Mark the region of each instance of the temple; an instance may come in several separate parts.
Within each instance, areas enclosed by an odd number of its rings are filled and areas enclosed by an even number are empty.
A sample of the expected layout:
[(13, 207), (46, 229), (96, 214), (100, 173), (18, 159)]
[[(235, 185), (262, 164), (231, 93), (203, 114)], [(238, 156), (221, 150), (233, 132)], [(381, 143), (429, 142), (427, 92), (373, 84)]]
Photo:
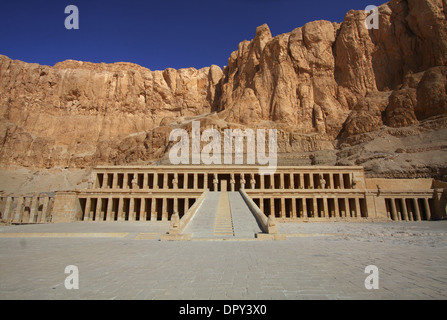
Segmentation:
[[(178, 226), (185, 226), (199, 211), (200, 205), (214, 194), (217, 200), (226, 197), (226, 202), (237, 201), (232, 194), (237, 193), (243, 199), (244, 215), (254, 215), (261, 225), (265, 224), (266, 230), (269, 216), (279, 222), (355, 220), (388, 221), (415, 221), (445, 219), (446, 213), (447, 184), (431, 179), (398, 179), (366, 178), (362, 167), (324, 166), (280, 166), (272, 175), (260, 175), (257, 166), (222, 165), (216, 166), (171, 165), (167, 166), (103, 166), (94, 168), (88, 188), (84, 190), (54, 192), (25, 197), (21, 196), (3, 195), (0, 200), (1, 219), (16, 223), (30, 223), (88, 221), (172, 221), (174, 215)], [(210, 211), (216, 211), (218, 207), (225, 206), (225, 202), (216, 202), (216, 208), (208, 207)], [(232, 208), (228, 206), (229, 218), (232, 219)]]

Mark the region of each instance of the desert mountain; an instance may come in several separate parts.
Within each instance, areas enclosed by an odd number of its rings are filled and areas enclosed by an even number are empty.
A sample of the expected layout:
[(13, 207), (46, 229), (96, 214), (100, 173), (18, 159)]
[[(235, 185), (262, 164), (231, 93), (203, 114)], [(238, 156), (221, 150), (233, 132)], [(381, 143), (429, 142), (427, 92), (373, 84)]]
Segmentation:
[(0, 55), (0, 163), (2, 167), (15, 166), (34, 168), (84, 168), (107, 164), (118, 165), (164, 163), (170, 146), (169, 135), (174, 128), (191, 129), (191, 120), (200, 120), (202, 130), (211, 127), (222, 131), (227, 128), (276, 128), (278, 132), (279, 164), (363, 165), (369, 176), (402, 177), (433, 177), (446, 180), (447, 175), (447, 3), (442, 0), (392, 0), (379, 7), (379, 28), (368, 30), (365, 26), (366, 12), (350, 10), (342, 23), (312, 21), (290, 32), (273, 37), (267, 25), (258, 27), (252, 41), (242, 41), (228, 59), (228, 65), (223, 68), (213, 65), (207, 68), (154, 71), (131, 63), (99, 64), (69, 60), (50, 66), (27, 63)]

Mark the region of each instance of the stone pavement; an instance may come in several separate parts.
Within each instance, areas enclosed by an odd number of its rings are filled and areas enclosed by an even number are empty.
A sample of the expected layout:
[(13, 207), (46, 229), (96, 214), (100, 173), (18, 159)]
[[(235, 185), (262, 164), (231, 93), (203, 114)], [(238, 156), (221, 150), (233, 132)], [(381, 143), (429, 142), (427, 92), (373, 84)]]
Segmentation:
[[(182, 242), (158, 241), (158, 235), (168, 230), (169, 223), (120, 222), (55, 224), (43, 225), (0, 226), (0, 299), (282, 299), (447, 299), (447, 221), (434, 222), (346, 223), (288, 223), (279, 225), (280, 231), (289, 235), (286, 241), (253, 240), (249, 241), (186, 241)], [(379, 271), (379, 290), (366, 290), (364, 283), (367, 276), (364, 268), (369, 265), (376, 265)], [(79, 271), (79, 289), (67, 290), (63, 284), (68, 275), (63, 272), (68, 265), (76, 265)]]

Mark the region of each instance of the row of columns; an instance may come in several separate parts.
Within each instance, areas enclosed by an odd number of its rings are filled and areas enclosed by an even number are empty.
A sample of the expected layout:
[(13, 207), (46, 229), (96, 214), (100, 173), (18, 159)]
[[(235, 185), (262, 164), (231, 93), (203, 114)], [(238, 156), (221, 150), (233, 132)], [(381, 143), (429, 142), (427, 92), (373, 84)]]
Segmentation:
[(1, 215), (1, 219), (13, 223), (43, 223), (50, 219), (50, 215), (53, 198), (48, 196), (44, 197), (37, 196), (29, 197), (12, 197), (10, 196), (2, 198)]
[[(239, 176), (239, 184), (241, 188), (252, 189), (257, 189), (257, 177), (259, 180), (260, 189), (336, 189), (355, 188), (357, 182), (352, 173), (298, 173), (279, 173), (269, 176), (270, 183), (266, 187), (266, 176), (253, 173), (246, 174), (242, 173), (237, 175)], [(111, 188), (118, 189), (118, 175), (122, 174), (123, 178), (122, 183), (123, 189), (138, 189), (148, 189), (148, 173), (143, 173), (142, 188), (139, 182), (139, 176), (142, 173), (113, 173)], [(156, 172), (152, 174), (153, 178), (152, 184), (154, 189), (159, 189), (158, 180), (159, 174), (163, 175), (163, 182), (162, 189), (168, 189), (169, 182), (168, 178), (170, 174), (173, 177), (171, 181), (172, 189), (179, 189), (179, 178), (178, 173), (158, 173)], [(202, 189), (208, 188), (208, 173), (182, 173), (183, 177), (183, 185), (180, 189), (189, 189), (190, 184), (188, 180), (192, 174), (193, 178), (193, 189), (197, 190), (199, 187), (199, 175), (203, 178)], [(95, 188), (108, 189), (110, 185), (108, 173), (97, 173)], [(212, 173), (213, 179), (212, 183), (215, 191), (218, 190), (219, 177), (219, 173)], [(230, 177), (229, 183), (232, 191), (235, 191), (235, 186), (236, 182), (235, 173), (229, 173)], [(279, 187), (275, 188), (275, 176), (279, 174)], [(129, 185), (129, 174), (134, 176)], [(285, 179), (286, 175), (288, 178), (288, 186), (286, 186)], [(345, 178), (349, 179), (345, 188)], [(295, 183), (295, 176), (298, 175), (297, 183)], [(93, 182), (91, 182), (89, 188), (93, 188)], [(249, 182), (245, 179), (249, 175)], [(102, 181), (100, 181), (100, 175), (102, 175)]]
[[(81, 219), (84, 221), (115, 221), (115, 216), (117, 221), (137, 221), (136, 213), (139, 212), (139, 221), (147, 221), (145, 220), (157, 221), (161, 215), (161, 221), (169, 221), (168, 202), (168, 197), (150, 198), (129, 197), (93, 197), (87, 196), (86, 199), (83, 217)], [(173, 201), (172, 213), (179, 212), (179, 197), (172, 197)], [(190, 198), (180, 198), (185, 200), (184, 211), (179, 213), (181, 217), (188, 210)], [(128, 219), (126, 219), (125, 201), (129, 200)], [(161, 212), (157, 212), (157, 200), (161, 202)], [(114, 211), (114, 198), (117, 202), (117, 212)], [(108, 201), (105, 210), (103, 210), (103, 201)], [(150, 200), (150, 208), (146, 206), (148, 205), (146, 200)], [(139, 207), (137, 207), (137, 199), (139, 199)], [(92, 205), (96, 200), (96, 206)]]
[[(292, 218), (332, 218), (337, 217), (346, 218), (367, 217), (366, 201), (362, 210), (361, 200), (366, 200), (360, 197), (285, 197), (255, 197), (262, 212), (279, 213), (278, 217), (285, 218), (289, 217)], [(151, 198), (127, 197), (86, 197), (83, 221), (113, 221), (117, 215), (117, 221), (136, 221), (136, 212), (140, 213), (139, 220), (150, 220), (155, 221), (161, 218), (162, 222), (169, 220), (168, 205), (168, 197)], [(400, 220), (409, 221), (429, 220), (431, 216), (429, 203), (427, 198), (420, 198), (421, 205), (417, 198), (387, 198), (390, 219), (398, 221)], [(179, 208), (179, 197), (172, 197), (172, 212), (178, 212)], [(187, 198), (181, 198), (185, 199), (183, 211), (181, 215), (187, 211), (190, 205)], [(15, 210), (17, 219), (20, 221), (20, 206), (19, 204)], [(269, 207), (267, 211), (264, 206), (264, 199), (269, 199)], [(48, 202), (48, 198), (44, 198), (45, 205), (42, 212), (47, 210)], [(157, 213), (157, 200), (161, 205), (161, 212)], [(114, 198), (117, 202), (116, 208), (117, 212), (113, 212), (114, 202)], [(125, 199), (129, 201), (128, 210), (124, 207), (125, 203)], [(11, 205), (11, 200), (7, 200), (5, 208)], [(35, 211), (31, 211), (29, 220), (31, 221)], [(146, 207), (148, 203), (146, 199), (150, 199), (150, 208)], [(96, 207), (92, 205), (94, 199), (96, 199)], [(103, 200), (107, 200), (107, 205), (103, 206)], [(425, 212), (425, 216), (422, 216), (421, 209)], [(139, 204), (134, 200), (140, 199)], [(411, 202), (410, 208), (406, 205)], [(125, 216), (127, 210), (128, 220)], [(285, 206), (287, 200), (289, 205)], [(279, 206), (275, 204), (275, 199)], [(40, 211), (39, 217), (42, 216)]]
[[(141, 173), (113, 173), (111, 189), (129, 189), (129, 174), (133, 175), (132, 181), (130, 181), (130, 188), (133, 189), (149, 189), (148, 181), (149, 179), (149, 173), (143, 173), (142, 188), (139, 185), (139, 179), (138, 177)], [(174, 177), (171, 182), (173, 186), (173, 189), (178, 189), (178, 182), (179, 180), (178, 173), (159, 173), (156, 172), (152, 174), (153, 178), (152, 182), (153, 188), (151, 189), (160, 189), (158, 179), (160, 174), (162, 175), (163, 184), (161, 189), (168, 189), (168, 185), (169, 183), (168, 178), (170, 174)], [(100, 182), (99, 174), (97, 174), (96, 181), (97, 179), (95, 188), (108, 189), (110, 184), (109, 181), (109, 174), (104, 173), (102, 177), (102, 182)], [(185, 177), (189, 177), (189, 175), (193, 175), (193, 189), (198, 189), (198, 179), (199, 173), (182, 173)], [(123, 181), (122, 183), (123, 187), (118, 188), (118, 175), (123, 174)], [(204, 181), (203, 183), (205, 189), (208, 182), (208, 174), (200, 174), (204, 176)], [(189, 189), (188, 186), (189, 184), (187, 179), (184, 179), (183, 186), (184, 187), (180, 189)], [(93, 181), (88, 188), (93, 188)]]
[[(280, 200), (279, 217), (284, 218), (301, 218), (305, 219), (313, 217), (330, 218), (338, 217), (351, 218), (362, 217), (361, 198), (357, 197), (352, 198), (338, 197), (281, 197), (277, 198), (266, 197), (262, 198), (257, 198), (259, 202), (259, 207), (262, 212), (268, 212), (264, 206), (264, 199), (269, 199), (270, 203), (269, 211), (271, 215), (278, 211), (275, 208), (275, 199)], [(286, 199), (290, 199), (291, 204), (288, 215), (286, 211)], [(318, 202), (322, 203), (321, 214), (319, 217)], [(367, 212), (364, 212), (363, 216), (367, 217)], [(298, 200), (300, 207), (297, 207), (297, 200)], [(311, 207), (310, 209), (308, 206), (308, 200)]]
[[(421, 208), (423, 209), (426, 214), (425, 220), (430, 220), (431, 218), (429, 202), (427, 198), (421, 198), (422, 206), (420, 207), (418, 198), (387, 198), (388, 202), (390, 206), (389, 218), (396, 221), (417, 221), (424, 220), (421, 214)], [(407, 207), (407, 203), (411, 203), (411, 208)], [(396, 204), (396, 203), (398, 203), (399, 211)]]
[[(259, 175), (261, 189), (342, 189), (349, 188), (347, 189), (355, 188), (357, 184), (357, 181), (352, 173), (310, 173), (280, 173), (272, 175), (268, 175), (270, 182), (269, 186), (265, 187), (265, 175)], [(250, 188), (255, 190), (256, 181), (253, 174), (250, 174)], [(275, 176), (279, 174), (279, 188), (275, 188)], [(241, 178), (241, 186), (247, 182), (243, 179), (244, 175), (242, 173)], [(344, 177), (348, 177), (347, 186), (345, 187)], [(285, 181), (286, 175), (288, 178), (288, 185), (287, 187)], [(298, 175), (298, 180), (295, 184), (295, 176)], [(328, 177), (330, 181), (326, 181)], [(316, 179), (317, 183), (314, 183)]]

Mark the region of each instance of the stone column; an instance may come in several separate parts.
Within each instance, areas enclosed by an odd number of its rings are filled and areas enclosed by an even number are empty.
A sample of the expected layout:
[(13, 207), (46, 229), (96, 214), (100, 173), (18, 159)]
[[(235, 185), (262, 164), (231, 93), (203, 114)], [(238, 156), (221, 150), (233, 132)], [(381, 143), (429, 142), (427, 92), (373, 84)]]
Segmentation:
[(391, 212), (391, 216), (392, 220), (393, 220), (397, 221), (398, 219), (397, 215), (397, 211), (395, 203), (395, 199), (393, 198), (391, 198), (391, 209), (390, 207)]
[[(35, 220), (37, 220), (37, 213), (39, 200), (38, 196), (33, 196), (30, 206), (30, 212), (29, 223), (34, 223)], [(36, 219), (34, 218), (36, 215)]]
[(443, 208), (442, 201), (443, 193), (443, 189), (437, 188), (435, 188), (434, 191), (432, 201), (433, 206), (432, 211), (433, 209), (432, 216), (432, 220), (433, 218), (437, 218), (439, 219), (445, 216), (446, 215), (445, 204)]
[(270, 186), (268, 186), (268, 189), (275, 189), (275, 183), (274, 174), (271, 174), (270, 177)]
[(123, 189), (127, 189), (129, 188), (128, 185), (128, 174), (126, 171), (123, 176)]
[(360, 198), (356, 197), (355, 200), (355, 207), (356, 205), (355, 214), (358, 219), (359, 218), (361, 217), (361, 213)]
[(280, 204), (281, 207), (280, 212), (280, 217), (282, 218), (286, 217), (286, 213), (285, 198), (283, 197), (281, 197)]
[(307, 203), (306, 198), (302, 198), (302, 200), (303, 214), (302, 218), (306, 218), (306, 219), (308, 218), (307, 207)]
[(193, 175), (193, 186), (194, 190), (197, 190), (198, 188), (198, 175), (199, 174), (195, 173)]
[(273, 198), (271, 198), (270, 201), (270, 214), (274, 216), (275, 216), (275, 211), (274, 202), (275, 202)]
[(348, 189), (354, 189), (355, 186), (353, 184), (354, 179), (354, 175), (355, 174), (352, 173), (348, 174), (348, 178), (349, 180), (348, 185)]
[(264, 213), (264, 202), (262, 196), (259, 201), (259, 207), (260, 211)]
[(23, 197), (18, 197), (17, 200), (17, 204), (15, 210), (14, 209), (13, 222), (21, 223), (21, 218), (23, 210)]
[(313, 204), (313, 216), (314, 218), (318, 218), (318, 205), (316, 197), (314, 197), (312, 198)]
[(331, 217), (330, 216), (328, 209), (328, 201), (327, 197), (323, 197), (322, 199), (323, 203), (323, 214), (322, 216), (327, 218)]
[(49, 196), (45, 196), (43, 199), (42, 219), (42, 222), (46, 222), (48, 217), (48, 208), (50, 207), (50, 203), (51, 199)]
[(151, 221), (157, 221), (156, 204), (156, 198), (154, 198), (156, 197), (152, 198), (151, 205)]
[(431, 220), (431, 215), (430, 210), (429, 203), (427, 198), (423, 198), (424, 209), (425, 209), (427, 216), (427, 220)]
[(214, 190), (212, 191), (218, 191), (218, 178), (217, 174), (214, 174), (213, 182)]
[(245, 179), (245, 174), (243, 173), (241, 173), (240, 182), (240, 187), (242, 190), (245, 189), (246, 180)]
[(132, 196), (129, 200), (129, 221), (135, 221), (135, 198), (133, 197)]
[(167, 201), (166, 197), (163, 197), (162, 202), (162, 221), (168, 221), (167, 203)]
[(178, 188), (178, 184), (179, 180), (178, 177), (178, 173), (176, 173), (178, 172), (174, 173), (173, 185), (173, 189), (177, 190)]
[(420, 221), (421, 220), (421, 216), (420, 213), (418, 200), (417, 198), (413, 198), (413, 202), (415, 213), (415, 217), (416, 215), (415, 219), (416, 221)]
[(158, 189), (158, 172), (154, 172), (153, 185), (153, 189)]
[(407, 208), (406, 207), (406, 202), (404, 197), (401, 201), (402, 209), (403, 220), (405, 221), (409, 221)]
[(13, 198), (9, 196), (8, 196), (6, 200), (6, 202), (4, 210), (4, 219), (8, 220), (6, 221), (12, 220), (12, 213), (11, 209), (13, 201)]
[(297, 218), (297, 211), (296, 202), (296, 198), (293, 198), (291, 199), (292, 203), (292, 209), (291, 218)]
[(168, 173), (163, 173), (163, 189), (168, 189)]
[(204, 189), (208, 189), (208, 173), (205, 172), (204, 175)]
[(148, 174), (147, 172), (143, 174), (143, 189), (148, 189)]
[(347, 218), (351, 218), (352, 211), (351, 210), (351, 203), (349, 198), (344, 198), (345, 200), (345, 209), (346, 207), (345, 213), (345, 217)]
[(106, 221), (113, 221), (112, 211), (113, 205), (113, 197), (109, 195), (107, 203), (106, 216)]
[(141, 198), (140, 209), (140, 221), (146, 221), (147, 219), (147, 213), (146, 200), (145, 198)]
[(123, 213), (124, 203), (124, 199), (122, 196), (118, 198), (118, 206), (117, 221), (122, 221), (124, 220)]
[[(38, 224), (40, 222), (46, 222), (43, 220), (45, 219), (41, 217), (44, 216), (44, 210), (43, 208), (44, 204), (42, 203), (42, 209), (40, 212), (39, 209), (41, 202), (46, 202), (45, 201), (46, 197), (39, 197), (38, 203), (38, 207), (37, 214), (38, 215), (37, 220)], [(86, 207), (87, 209), (87, 204)], [(85, 211), (87, 210), (86, 208)]]
[(409, 221), (413, 221), (414, 219), (414, 210), (411, 210), (410, 205), (407, 205), (407, 204), (406, 200), (407, 200), (411, 201), (409, 199), (405, 199), (404, 202), (405, 200), (406, 209), (407, 207), (408, 217)]
[(113, 173), (112, 184), (112, 189), (117, 189), (118, 174), (117, 173)]
[(285, 186), (284, 181), (285, 181), (284, 177), (284, 173), (280, 173), (279, 176), (280, 174), (280, 189), (285, 189)]
[(347, 213), (347, 217), (349, 218), (352, 218), (353, 217), (353, 213), (352, 211), (350, 198), (346, 198), (346, 202), (347, 208), (346, 206), (347, 210), (346, 209)]
[(265, 175), (259, 175), (260, 179), (260, 189), (265, 189)]
[(301, 173), (299, 175), (300, 184), (300, 188), (303, 189), (305, 188), (304, 179), (304, 175), (305, 174)]
[[(91, 213), (91, 198), (88, 196), (87, 195), (86, 201), (84, 213), (84, 217), (83, 221), (88, 221)], [(42, 216), (44, 215), (43, 208), (42, 210)]]
[(191, 173), (187, 172), (185, 173), (184, 174), (184, 180), (183, 189), (186, 190), (189, 188), (189, 178), (190, 174)]
[(173, 200), (174, 204), (173, 202), (173, 212), (175, 213), (179, 213), (178, 210), (178, 198), (176, 195)]
[(100, 221), (102, 220), (101, 207), (101, 198), (97, 198), (96, 211), (95, 217), (94, 220), (92, 216), (92, 220), (96, 221)]
[(314, 178), (312, 173), (310, 173), (309, 176), (309, 187), (310, 189), (314, 189), (315, 188), (314, 183)]
[(339, 207), (338, 198), (334, 198), (334, 217), (340, 217)]
[(235, 190), (235, 180), (234, 173), (231, 173), (230, 176), (230, 189), (233, 193)]

